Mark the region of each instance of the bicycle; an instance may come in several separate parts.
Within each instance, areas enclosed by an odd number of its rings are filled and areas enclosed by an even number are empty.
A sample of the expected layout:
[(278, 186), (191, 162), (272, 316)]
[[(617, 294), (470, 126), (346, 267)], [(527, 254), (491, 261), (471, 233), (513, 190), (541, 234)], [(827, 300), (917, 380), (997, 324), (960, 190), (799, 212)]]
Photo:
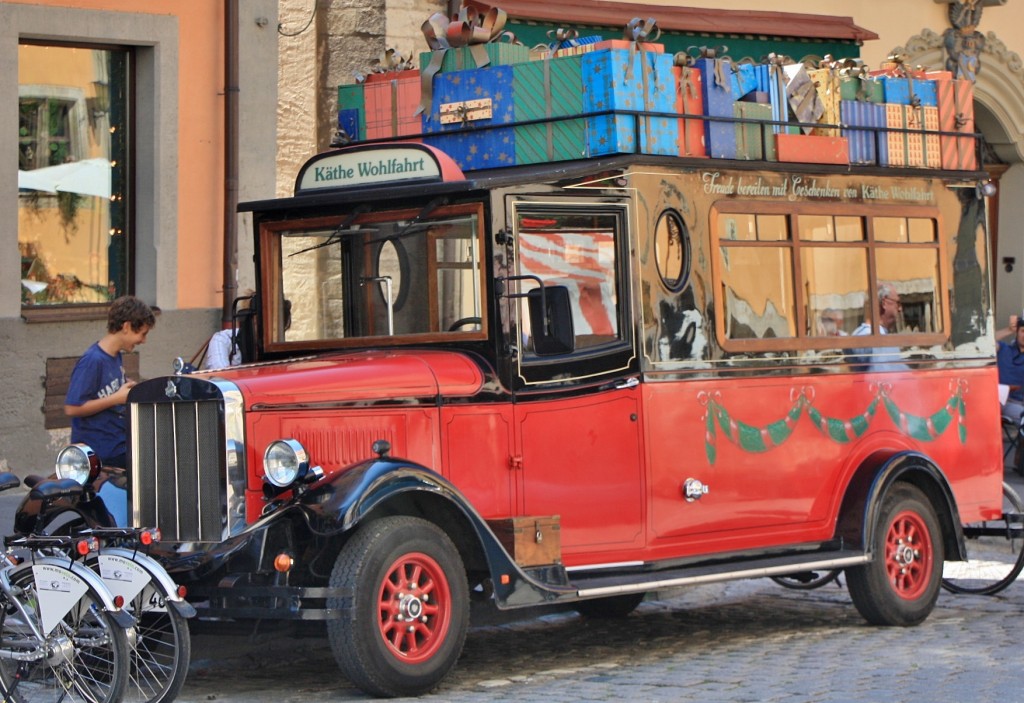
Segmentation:
[(941, 586), (953, 593), (992, 595), (1003, 590), (1013, 583), (1024, 568), (1024, 503), (1012, 487), (1003, 483), (1003, 514), (999, 519), (965, 525), (963, 530), (967, 545), (968, 560), (963, 562), (946, 562)]
[[(68, 554), (83, 554), (96, 545), (94, 540), (47, 536), (22, 536), (5, 539), (6, 551), (0, 563), (0, 694), (4, 703), (118, 703), (127, 685), (130, 663), (128, 635), (134, 630), (134, 618), (119, 607), (99, 576)], [(0, 474), (0, 492), (20, 485), (20, 481), (13, 473)], [(62, 556), (45, 553), (60, 549)]]
[[(155, 529), (120, 527), (82, 527), (67, 525), (72, 537), (98, 539), (98, 547), (83, 557), (84, 564), (98, 574), (112, 594), (123, 602), (123, 608), (135, 618), (128, 685), (123, 698), (124, 703), (168, 703), (178, 695), (187, 675), (191, 651), (190, 633), (187, 620), (195, 615), (195, 610), (184, 598), (184, 588), (177, 586), (160, 563), (139, 550), (160, 540), (159, 531)], [(58, 500), (79, 484), (72, 479), (43, 480), (33, 477), (32, 498), (47, 502)], [(41, 524), (36, 532), (44, 531)]]

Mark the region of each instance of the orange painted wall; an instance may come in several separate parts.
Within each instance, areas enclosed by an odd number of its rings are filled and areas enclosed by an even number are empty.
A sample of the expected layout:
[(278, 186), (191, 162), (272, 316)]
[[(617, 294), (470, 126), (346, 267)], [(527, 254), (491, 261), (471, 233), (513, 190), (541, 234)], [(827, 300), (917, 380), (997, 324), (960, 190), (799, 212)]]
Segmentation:
[(178, 150), (178, 309), (220, 307), (223, 274), (224, 80), (224, 59), (223, 0), (46, 0), (1, 0), (5, 2), (54, 7), (54, 12), (67, 8), (172, 16), (178, 17), (179, 63), (178, 144), (166, 143), (162, 148)]

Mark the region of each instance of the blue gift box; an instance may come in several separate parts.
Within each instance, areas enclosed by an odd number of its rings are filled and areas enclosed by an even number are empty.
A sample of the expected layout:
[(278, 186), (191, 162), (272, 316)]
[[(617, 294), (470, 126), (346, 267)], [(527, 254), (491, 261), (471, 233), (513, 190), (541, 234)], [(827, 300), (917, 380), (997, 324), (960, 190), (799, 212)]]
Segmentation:
[(850, 164), (867, 164), (888, 165), (888, 147), (886, 109), (883, 104), (844, 99), (840, 104), (841, 121), (844, 125), (876, 128), (871, 130), (851, 129), (842, 129), (842, 136), (848, 139)]
[(361, 115), (361, 110), (357, 109), (338, 109), (338, 126), (340, 130), (343, 130), (348, 137), (354, 141), (362, 140), (362, 133), (360, 129)]
[(727, 117), (730, 121), (707, 121), (705, 131), (705, 139), (708, 156), (715, 158), (735, 158), (737, 152), (735, 126), (731, 120), (734, 116), (734, 103), (739, 97), (733, 89), (731, 81), (732, 65), (728, 59), (701, 58), (696, 61), (697, 68), (701, 71), (703, 96), (706, 114), (711, 117)]
[(468, 130), (459, 132), (446, 132), (424, 135), (423, 142), (428, 145), (439, 149), (451, 157), (463, 171), (469, 171), (503, 167), (515, 165), (516, 151), (516, 141), (514, 129), (510, 127), (502, 127), (491, 130), (481, 131)]
[(587, 118), (587, 154), (593, 156), (614, 153), (631, 153), (636, 152), (670, 155), (678, 155), (678, 119), (674, 117), (642, 116), (627, 114), (593, 115), (607, 110), (675, 114), (675, 88), (672, 56), (648, 51), (632, 51), (625, 49), (605, 49), (580, 55), (583, 81), (583, 108)]
[[(758, 70), (760, 66), (746, 63), (742, 64), (732, 63), (731, 86), (731, 90), (735, 100), (738, 100), (747, 94), (759, 89), (759, 81)], [(763, 83), (767, 86), (767, 80)]]
[(904, 77), (886, 77), (881, 78), (884, 85), (884, 102), (907, 105), (912, 104), (913, 97), (917, 99), (917, 103), (923, 106), (938, 106), (937, 89), (934, 80), (916, 79)]
[[(478, 129), (485, 126), (513, 123), (514, 119), (513, 84), (513, 66), (503, 65), (437, 74), (434, 78), (430, 113), (424, 112), (422, 120), (424, 133)], [(471, 113), (468, 120), (444, 124), (440, 122), (442, 106), (490, 99), (491, 117), (483, 119), (473, 119)]]

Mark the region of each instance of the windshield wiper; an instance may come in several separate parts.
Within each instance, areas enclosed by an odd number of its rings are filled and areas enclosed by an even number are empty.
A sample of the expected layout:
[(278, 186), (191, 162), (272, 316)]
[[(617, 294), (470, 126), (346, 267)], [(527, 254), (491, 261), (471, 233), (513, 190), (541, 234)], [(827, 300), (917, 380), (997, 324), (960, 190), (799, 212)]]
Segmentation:
[(332, 232), (325, 241), (290, 254), (288, 258), (304, 253), (335, 244), (340, 242), (343, 234), (348, 233), (372, 233), (380, 230), (372, 229), (349, 229), (349, 225), (359, 216), (364, 213), (370, 208), (369, 204), (362, 204), (354, 209)]

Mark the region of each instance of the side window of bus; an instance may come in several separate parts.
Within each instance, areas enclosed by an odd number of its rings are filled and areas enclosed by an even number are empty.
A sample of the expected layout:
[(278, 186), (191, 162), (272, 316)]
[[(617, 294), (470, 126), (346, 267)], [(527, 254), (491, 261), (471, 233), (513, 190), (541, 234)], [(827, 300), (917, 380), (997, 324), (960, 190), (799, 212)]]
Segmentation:
[[(576, 351), (619, 341), (622, 333), (618, 275), (619, 259), (616, 240), (621, 220), (620, 212), (596, 213), (591, 209), (586, 212), (521, 212), (517, 213), (518, 275), (535, 277), (548, 286), (565, 286), (569, 292)], [(519, 314), (522, 348), (526, 355), (535, 353), (530, 334), (530, 317), (526, 297), (520, 299)], [(519, 291), (524, 294), (537, 285), (533, 280), (524, 280)]]
[[(938, 238), (935, 219), (926, 216), (808, 213), (775, 213), (717, 212), (716, 229), (720, 251), (717, 265), (725, 341), (770, 340), (775, 348), (800, 348), (803, 339), (814, 341), (807, 346), (821, 347), (828, 338), (855, 335), (942, 334), (944, 302), (941, 293)], [(880, 289), (898, 294), (900, 311), (895, 320), (882, 317), (878, 293)]]

